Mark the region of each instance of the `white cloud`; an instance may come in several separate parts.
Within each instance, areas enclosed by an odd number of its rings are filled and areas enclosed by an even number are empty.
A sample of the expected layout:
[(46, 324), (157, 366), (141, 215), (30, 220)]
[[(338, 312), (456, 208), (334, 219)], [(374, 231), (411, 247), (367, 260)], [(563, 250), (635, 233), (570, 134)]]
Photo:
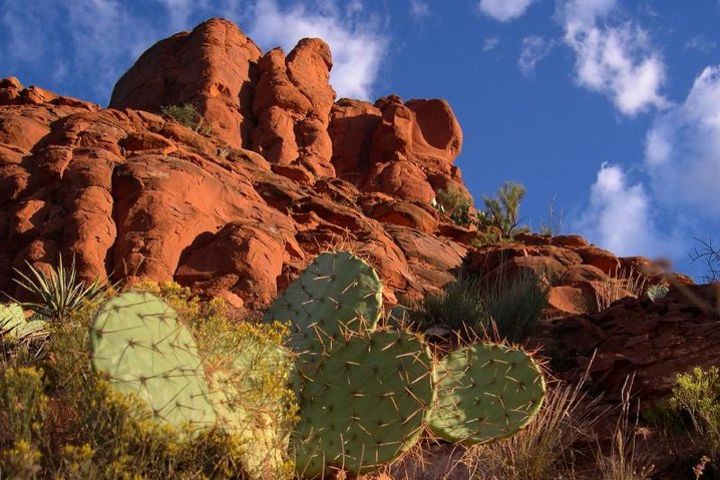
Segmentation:
[(537, 0), (480, 0), (478, 7), (482, 13), (502, 22), (507, 22), (515, 19), (523, 15), (532, 3), (533, 3)]
[(603, 163), (591, 188), (589, 208), (575, 225), (578, 230), (597, 244), (621, 256), (639, 255), (652, 256), (677, 256), (680, 245), (662, 236), (652, 219), (651, 210), (651, 198), (642, 183), (629, 184), (626, 174), (620, 166)]
[(518, 66), (523, 75), (527, 76), (533, 73), (537, 64), (552, 51), (556, 44), (554, 40), (550, 40), (537, 36), (529, 36), (524, 38), (523, 37), (521, 54), (518, 60)]
[(657, 118), (648, 133), (646, 140), (645, 163), (652, 181), (654, 194), (669, 208), (691, 208), (692, 215), (712, 220), (720, 217), (720, 201), (718, 201), (718, 187), (720, 183), (720, 65), (705, 68), (695, 80), (684, 102), (672, 108)]
[(489, 37), (484, 40), (483, 45), (483, 51), (486, 52), (491, 51), (495, 49), (499, 46), (501, 41), (500, 38), (496, 37)]
[(661, 53), (653, 47), (647, 31), (631, 23), (626, 23), (611, 25), (604, 20), (617, 7), (616, 0), (572, 0), (564, 3), (560, 9), (565, 29), (565, 43), (573, 49), (576, 55), (575, 75), (577, 83), (584, 87), (607, 96), (621, 113), (630, 116), (655, 108), (661, 109), (667, 106), (668, 102), (661, 92), (666, 79), (665, 66)]
[(254, 20), (248, 35), (266, 49), (280, 45), (287, 51), (293, 48), (299, 40), (305, 37), (320, 37), (328, 43), (332, 51), (334, 64), (331, 74), (331, 82), (339, 96), (370, 99), (373, 84), (376, 80), (381, 62), (385, 56), (388, 42), (386, 36), (379, 31), (375, 23), (366, 16), (362, 18), (356, 17), (353, 11), (310, 11), (301, 3), (287, 9), (281, 9), (274, 0), (258, 0), (255, 5)]
[(422, 0), (410, 0), (410, 12), (411, 16), (417, 19), (420, 19), (428, 17), (432, 15), (432, 11), (429, 7), (428, 3)]

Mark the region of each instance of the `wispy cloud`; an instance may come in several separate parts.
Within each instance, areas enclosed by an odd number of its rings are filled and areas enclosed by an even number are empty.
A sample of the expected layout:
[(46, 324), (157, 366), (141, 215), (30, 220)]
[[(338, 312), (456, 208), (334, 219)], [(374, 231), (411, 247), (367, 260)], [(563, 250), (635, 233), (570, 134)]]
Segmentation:
[(518, 67), (525, 76), (531, 75), (534, 71), (537, 64), (551, 52), (556, 45), (554, 40), (536, 36), (529, 36), (522, 39), (522, 48), (520, 56), (518, 59)]
[(300, 3), (284, 10), (273, 0), (258, 0), (255, 5), (254, 18), (249, 35), (264, 48), (271, 48), (279, 45), (289, 51), (303, 37), (320, 37), (329, 44), (333, 55), (334, 66), (331, 75), (331, 82), (339, 96), (369, 99), (382, 61), (386, 54), (388, 43), (388, 37), (380, 31), (378, 22), (367, 16), (358, 17), (355, 10), (342, 9), (333, 2), (330, 9), (324, 11), (312, 10)]
[(661, 53), (653, 46), (647, 31), (629, 22), (611, 24), (606, 17), (617, 8), (616, 0), (570, 0), (561, 5), (561, 16), (565, 30), (565, 43), (573, 49), (576, 55), (575, 73), (577, 83), (584, 87), (607, 96), (621, 113), (630, 116), (655, 108), (664, 108), (669, 104), (661, 91), (665, 83), (666, 69)]
[(703, 53), (707, 54), (715, 51), (718, 47), (718, 41), (711, 40), (702, 35), (697, 35), (688, 39), (685, 44), (685, 48), (689, 50), (694, 50)]
[(537, 0), (480, 0), (478, 7), (481, 12), (486, 15), (491, 17), (496, 20), (503, 22), (507, 22), (515, 19), (525, 14), (530, 5)]
[(500, 38), (496, 37), (489, 37), (484, 40), (483, 45), (483, 51), (486, 52), (494, 50), (499, 46), (501, 42)]
[(431, 16), (433, 13), (430, 8), (427, 2), (422, 0), (410, 0), (410, 13), (412, 17), (419, 20)]

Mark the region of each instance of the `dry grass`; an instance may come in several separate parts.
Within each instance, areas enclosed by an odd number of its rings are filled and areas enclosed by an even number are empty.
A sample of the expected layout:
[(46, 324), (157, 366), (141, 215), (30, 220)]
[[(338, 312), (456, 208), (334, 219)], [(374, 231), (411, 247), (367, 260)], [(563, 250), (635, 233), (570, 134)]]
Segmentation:
[(573, 479), (578, 478), (575, 472), (576, 461), (574, 448), (578, 442), (590, 439), (591, 428), (600, 416), (596, 399), (590, 399), (583, 390), (586, 377), (576, 385), (557, 384), (549, 390), (542, 409), (534, 421), (524, 430), (512, 437), (504, 440), (469, 448), (463, 459), (464, 465), (468, 467), (472, 473), (472, 478), (478, 480), (542, 480)]
[(619, 416), (614, 429), (612, 438), (608, 449), (603, 449), (600, 443), (596, 442), (595, 458), (596, 474), (593, 478), (600, 480), (650, 480), (654, 468), (650, 454), (641, 445), (638, 441), (638, 431), (639, 403), (633, 408), (630, 394), (633, 382), (631, 378), (626, 381), (622, 391), (622, 400)]
[(645, 291), (647, 280), (646, 276), (632, 268), (628, 271), (622, 270), (617, 270), (605, 280), (595, 292), (597, 311), (602, 311), (608, 308), (614, 302), (622, 298), (626, 297), (629, 293), (636, 298), (640, 298)]

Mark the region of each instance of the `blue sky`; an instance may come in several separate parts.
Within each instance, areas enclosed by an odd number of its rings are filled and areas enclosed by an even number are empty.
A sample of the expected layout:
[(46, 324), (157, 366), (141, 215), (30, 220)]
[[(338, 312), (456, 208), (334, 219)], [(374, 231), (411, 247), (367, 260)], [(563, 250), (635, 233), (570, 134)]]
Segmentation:
[(549, 202), (564, 211), (563, 233), (581, 233), (593, 242), (621, 254), (671, 258), (678, 269), (701, 278), (704, 266), (688, 262), (695, 237), (720, 239), (720, 31), (720, 0), (382, 0), (63, 0), (1, 0), (0, 5), (0, 77), (15, 75), (26, 85), (35, 84), (65, 94), (106, 104), (113, 84), (143, 50), (156, 41), (214, 15), (232, 19), (265, 49), (279, 45), (289, 49), (303, 36), (320, 36), (330, 43), (336, 61), (331, 80), (340, 95), (372, 99), (395, 92), (404, 98), (441, 97), (449, 100), (466, 134), (463, 151), (457, 162), (479, 205), (481, 195), (493, 193), (506, 179), (523, 183), (529, 191), (521, 213), (534, 228), (547, 219)]

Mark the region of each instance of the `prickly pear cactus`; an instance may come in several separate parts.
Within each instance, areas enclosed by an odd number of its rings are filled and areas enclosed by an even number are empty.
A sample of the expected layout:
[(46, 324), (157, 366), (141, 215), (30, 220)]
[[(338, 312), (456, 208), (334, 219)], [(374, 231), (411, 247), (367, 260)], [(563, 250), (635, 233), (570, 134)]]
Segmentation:
[(354, 474), (369, 472), (398, 457), (418, 440), (424, 425), (426, 413), (433, 400), (434, 380), (430, 354), (418, 337), (406, 332), (375, 331), (351, 334), (337, 342), (332, 349), (322, 355), (310, 378), (304, 377), (304, 387), (300, 394), (300, 420), (293, 437), (297, 474), (303, 478), (329, 478), (335, 470), (342, 469)]
[(530, 356), (520, 349), (497, 344), (476, 344), (451, 352), (437, 364), (438, 383), (437, 388), (437, 399), (427, 421), (434, 435), (449, 441), (470, 444), (483, 443), (512, 435), (528, 424), (538, 412), (543, 402), (546, 387), (540, 368)]
[(17, 330), (23, 326), (26, 322), (22, 307), (16, 303), (11, 303), (6, 305), (0, 304), (0, 335), (15, 338), (17, 334)]
[(341, 337), (345, 329), (359, 330), (362, 318), (370, 329), (375, 328), (381, 313), (382, 301), (382, 285), (375, 270), (359, 258), (347, 252), (329, 252), (321, 254), (279, 298), (273, 303), (264, 316), (265, 321), (277, 320), (289, 323), (291, 327), (291, 345), (295, 351), (317, 355), (324, 351), (330, 342)]
[(163, 421), (179, 429), (189, 425), (196, 431), (215, 425), (216, 415), (209, 396), (203, 368), (194, 340), (189, 331), (178, 322), (175, 311), (164, 301), (148, 293), (127, 292), (114, 297), (104, 304), (95, 318), (90, 330), (91, 356), (92, 366), (96, 371), (107, 375), (113, 387), (122, 392), (132, 392), (148, 403), (159, 421)]
[(4, 338), (13, 342), (21, 341), (34, 337), (46, 335), (47, 322), (44, 320), (26, 320), (24, 314), (22, 306), (16, 303), (12, 303), (7, 305), (0, 304), (0, 338)]

